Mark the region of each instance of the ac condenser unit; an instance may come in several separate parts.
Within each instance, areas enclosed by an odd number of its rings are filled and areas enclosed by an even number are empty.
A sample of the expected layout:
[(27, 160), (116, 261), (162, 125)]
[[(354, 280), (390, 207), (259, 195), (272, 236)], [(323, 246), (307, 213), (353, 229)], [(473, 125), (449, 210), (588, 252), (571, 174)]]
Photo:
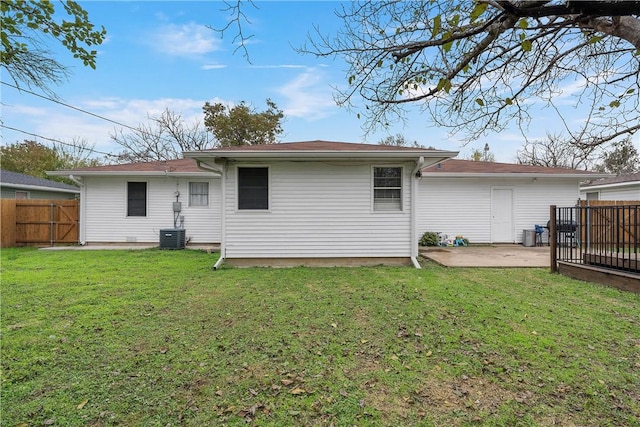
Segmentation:
[(164, 229), (160, 231), (160, 240), (159, 245), (160, 249), (185, 249), (185, 229)]

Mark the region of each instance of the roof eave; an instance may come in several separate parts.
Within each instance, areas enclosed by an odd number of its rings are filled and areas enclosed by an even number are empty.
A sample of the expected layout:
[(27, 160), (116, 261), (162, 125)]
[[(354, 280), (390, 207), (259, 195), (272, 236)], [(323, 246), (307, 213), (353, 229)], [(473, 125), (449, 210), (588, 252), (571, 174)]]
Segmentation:
[(495, 172), (487, 173), (449, 172), (425, 172), (423, 169), (422, 173), (422, 177), (428, 177), (432, 178), (436, 177), (459, 178), (493, 177), (510, 178), (569, 178), (582, 180), (597, 179), (602, 177), (602, 175), (596, 174), (584, 174), (562, 173), (517, 173), (511, 172), (505, 173)]
[(78, 177), (124, 177), (128, 176), (143, 177), (207, 177), (211, 178), (212, 176), (217, 178), (219, 176), (212, 172), (199, 171), (195, 172), (171, 172), (149, 171), (80, 171), (69, 170), (65, 171), (55, 171), (47, 172), (48, 175), (55, 176), (67, 176), (72, 175)]
[(77, 194), (79, 194), (81, 190), (59, 188), (55, 187), (38, 186), (34, 185), (20, 184), (6, 183), (4, 182), (0, 184), (2, 187), (13, 188), (23, 190), (37, 191), (58, 192)]
[(382, 159), (405, 160), (413, 160), (422, 157), (426, 159), (433, 159), (438, 160), (430, 163), (436, 163), (457, 155), (457, 152), (447, 151), (435, 151), (430, 152), (417, 150), (413, 151), (374, 151), (352, 150), (328, 151), (329, 150), (300, 151), (287, 150), (285, 151), (227, 151), (205, 152), (183, 152), (184, 157), (203, 160), (204, 159), (251, 160), (306, 161), (339, 160), (378, 160)]
[(614, 188), (627, 187), (640, 186), (640, 181), (627, 181), (625, 182), (614, 183), (606, 184), (593, 184), (585, 185), (581, 186), (581, 189), (588, 190), (594, 190)]

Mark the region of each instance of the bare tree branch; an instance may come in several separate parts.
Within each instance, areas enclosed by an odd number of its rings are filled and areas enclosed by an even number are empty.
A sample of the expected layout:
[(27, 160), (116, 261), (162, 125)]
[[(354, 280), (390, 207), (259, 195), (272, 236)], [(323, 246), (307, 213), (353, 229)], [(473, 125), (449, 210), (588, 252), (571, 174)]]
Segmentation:
[(253, 34), (247, 36), (244, 31), (245, 26), (251, 23), (244, 11), (243, 3), (250, 5), (257, 9), (257, 6), (253, 0), (237, 0), (234, 2), (228, 1), (224, 1), (225, 7), (219, 10), (223, 12), (227, 12), (230, 17), (230, 19), (224, 27), (217, 29), (207, 25), (207, 27), (215, 31), (220, 33), (223, 38), (226, 32), (235, 29), (235, 34), (232, 40), (232, 42), (237, 44), (234, 54), (239, 50), (242, 50), (244, 58), (251, 64), (249, 53), (246, 45), (249, 40), (254, 37)]
[(419, 105), (435, 125), (449, 128), (469, 141), (491, 132), (498, 132), (515, 122), (525, 134), (532, 117), (533, 106), (559, 111), (558, 105), (569, 102), (592, 107), (586, 125), (570, 135), (583, 135), (582, 143), (599, 145), (638, 130), (640, 119), (639, 91), (640, 59), (638, 49), (640, 38), (640, 1), (514, 1), (454, 2), (425, 0), (413, 2), (372, 0), (351, 3), (337, 12), (344, 25), (334, 36), (321, 35), (317, 28), (299, 52), (322, 57), (340, 56), (348, 62), (347, 86), (337, 88), (336, 103), (364, 115), (367, 133), (405, 118), (406, 106)]

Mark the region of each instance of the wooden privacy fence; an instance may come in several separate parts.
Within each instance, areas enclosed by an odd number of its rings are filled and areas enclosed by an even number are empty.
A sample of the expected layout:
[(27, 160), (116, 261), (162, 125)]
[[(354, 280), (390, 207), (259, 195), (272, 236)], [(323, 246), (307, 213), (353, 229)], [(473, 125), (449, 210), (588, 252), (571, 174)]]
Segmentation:
[(1, 247), (9, 247), (31, 245), (37, 246), (46, 245), (53, 246), (57, 244), (78, 244), (78, 238), (79, 204), (77, 200), (29, 200), (1, 199)]
[(582, 200), (579, 205), (581, 208), (592, 207), (596, 209), (581, 209), (580, 222), (582, 225), (580, 232), (580, 240), (584, 242), (589, 242), (597, 244), (606, 244), (610, 245), (617, 244), (624, 242), (628, 245), (638, 241), (640, 229), (640, 222), (638, 217), (638, 206), (640, 206), (640, 201), (616, 201)]

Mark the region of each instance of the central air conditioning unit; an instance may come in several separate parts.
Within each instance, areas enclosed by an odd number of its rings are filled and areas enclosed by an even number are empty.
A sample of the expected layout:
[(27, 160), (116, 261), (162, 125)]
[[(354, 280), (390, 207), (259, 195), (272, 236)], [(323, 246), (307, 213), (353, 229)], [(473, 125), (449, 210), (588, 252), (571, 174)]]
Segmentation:
[(160, 231), (160, 238), (159, 245), (160, 249), (185, 249), (185, 229), (164, 229)]

